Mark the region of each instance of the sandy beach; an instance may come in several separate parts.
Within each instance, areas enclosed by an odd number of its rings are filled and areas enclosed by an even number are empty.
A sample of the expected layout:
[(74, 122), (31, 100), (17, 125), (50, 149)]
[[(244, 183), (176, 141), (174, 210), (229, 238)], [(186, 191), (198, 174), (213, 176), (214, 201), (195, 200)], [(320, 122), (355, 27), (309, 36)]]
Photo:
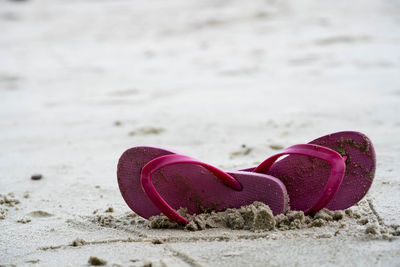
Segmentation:
[[(400, 266), (400, 16), (400, 1), (285, 1), (178, 1), (33, 0), (21, 1), (0, 0), (0, 266), (87, 266), (90, 256), (99, 258), (90, 262), (115, 266)], [(192, 231), (180, 229), (150, 229), (147, 221), (133, 213), (125, 203), (118, 189), (116, 171), (119, 157), (128, 148), (140, 145), (153, 145), (175, 150), (225, 170), (237, 170), (256, 165), (269, 156), (291, 145), (308, 142), (320, 136), (343, 130), (361, 131), (371, 138), (376, 150), (377, 166), (374, 182), (365, 198), (339, 219), (327, 219), (319, 226), (285, 230), (257, 231), (220, 228)]]

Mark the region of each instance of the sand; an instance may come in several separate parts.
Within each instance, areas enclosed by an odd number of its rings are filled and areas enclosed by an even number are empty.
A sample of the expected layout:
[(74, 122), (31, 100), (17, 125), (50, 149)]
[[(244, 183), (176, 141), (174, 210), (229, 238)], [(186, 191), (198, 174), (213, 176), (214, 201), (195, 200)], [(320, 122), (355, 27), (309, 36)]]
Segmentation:
[[(90, 256), (106, 261), (108, 266), (249, 266), (265, 266), (266, 261), (270, 266), (397, 266), (400, 258), (400, 181), (400, 104), (400, 49), (399, 1), (358, 0), (354, 1), (231, 1), (157, 0), (137, 2), (125, 1), (51, 0), (3, 1), (0, 7), (0, 265), (37, 266), (87, 266)], [(250, 220), (239, 211), (226, 212), (230, 219), (219, 225), (198, 220), (191, 226), (199, 231), (150, 228), (147, 221), (133, 213), (124, 202), (119, 192), (116, 176), (117, 159), (127, 148), (138, 145), (157, 145), (178, 151), (225, 170), (236, 170), (256, 165), (269, 156), (290, 145), (307, 142), (326, 134), (342, 130), (358, 130), (368, 135), (374, 144), (378, 163), (374, 182), (365, 198), (357, 205), (341, 213), (323, 212), (311, 218), (295, 212), (272, 218), (267, 208), (263, 208)], [(31, 180), (38, 173), (42, 179)]]
[(239, 208), (241, 209), (228, 209), (222, 212), (203, 213), (195, 216), (187, 214), (186, 209), (179, 209), (178, 213), (191, 221), (185, 226), (181, 226), (174, 222), (169, 220), (166, 216), (162, 215), (151, 217), (149, 220), (149, 227), (156, 229), (168, 228), (172, 229), (177, 228), (194, 231), (199, 230), (204, 230), (210, 228), (221, 228), (223, 227), (231, 229), (260, 230), (270, 230), (274, 229), (276, 225), (276, 221), (269, 207), (263, 203), (259, 202), (254, 202), (253, 204)]
[[(331, 211), (327, 209), (323, 209), (314, 214), (305, 216), (302, 211), (289, 211), (284, 214), (274, 216), (268, 206), (263, 203), (255, 202), (253, 204), (236, 209), (227, 209), (227, 211), (206, 213), (195, 215), (187, 214), (186, 209), (178, 209), (178, 213), (191, 221), (186, 225), (180, 225), (170, 220), (165, 215), (153, 216), (146, 223), (149, 228), (158, 229), (178, 229), (190, 231), (196, 231), (214, 228), (226, 228), (234, 230), (248, 230), (253, 232), (278, 231), (284, 231), (327, 226), (337, 228), (336, 234), (342, 229), (352, 224), (367, 225), (364, 231), (366, 234), (377, 235), (384, 239), (391, 240), (400, 235), (400, 229), (398, 225), (391, 225), (379, 224), (376, 219), (370, 219), (368, 214), (355, 212), (352, 209)], [(331, 237), (330, 229), (318, 237)]]
[(104, 260), (94, 256), (91, 256), (88, 261), (89, 265), (96, 266), (100, 266), (108, 264), (106, 263), (108, 262)]
[(324, 209), (311, 216), (305, 216), (302, 211), (290, 211), (284, 214), (280, 214), (274, 217), (271, 210), (266, 204), (259, 202), (254, 202), (253, 204), (242, 207), (238, 209), (230, 209), (220, 212), (215, 212), (192, 215), (188, 214), (185, 209), (179, 209), (177, 212), (186, 218), (191, 222), (184, 226), (176, 223), (170, 220), (164, 215), (154, 216), (149, 219), (148, 226), (155, 229), (162, 229), (166, 228), (173, 229), (182, 229), (191, 231), (204, 230), (211, 228), (228, 228), (234, 230), (249, 230), (253, 231), (262, 230), (270, 231), (275, 229), (284, 230), (300, 229), (310, 227), (320, 227), (333, 220), (338, 221), (343, 219), (344, 211), (331, 211)]

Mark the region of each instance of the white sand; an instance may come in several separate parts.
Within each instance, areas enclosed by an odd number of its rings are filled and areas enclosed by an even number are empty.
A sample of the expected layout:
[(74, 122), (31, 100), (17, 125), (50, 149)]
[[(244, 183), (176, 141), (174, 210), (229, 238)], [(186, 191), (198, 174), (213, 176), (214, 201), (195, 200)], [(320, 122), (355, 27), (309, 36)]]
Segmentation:
[[(380, 232), (375, 235), (364, 233), (369, 224), (385, 232), (391, 224), (400, 225), (400, 170), (400, 1), (254, 1), (250, 4), (245, 1), (147, 1), (31, 0), (20, 2), (0, 0), (0, 195), (13, 192), (20, 203), (11, 208), (1, 204), (0, 218), (0, 265), (85, 266), (90, 256), (96, 256), (112, 264), (140, 266), (147, 263), (170, 266), (215, 266), (358, 265), (398, 266), (400, 259), (400, 242), (397, 236), (390, 241)], [(367, 134), (375, 145), (378, 163), (375, 181), (364, 201), (353, 209), (369, 218), (367, 226), (351, 220), (341, 231), (336, 224), (310, 229), (258, 233), (217, 229), (194, 232), (175, 230), (149, 230), (135, 218), (126, 217), (130, 212), (120, 195), (116, 181), (116, 162), (126, 148), (143, 144), (165, 146), (225, 169), (237, 169), (253, 165), (275, 152), (270, 146), (285, 146), (307, 142), (322, 135), (341, 130), (358, 130)], [(95, 218), (111, 215), (122, 222), (102, 220), (100, 224)], [(43, 174), (42, 180), (32, 181), (29, 177), (35, 173)], [(82, 246), (69, 246), (77, 238), (85, 240)], [(111, 213), (103, 212), (110, 206), (115, 210)], [(252, 150), (246, 152), (242, 143)], [(22, 196), (29, 191), (28, 199)]]

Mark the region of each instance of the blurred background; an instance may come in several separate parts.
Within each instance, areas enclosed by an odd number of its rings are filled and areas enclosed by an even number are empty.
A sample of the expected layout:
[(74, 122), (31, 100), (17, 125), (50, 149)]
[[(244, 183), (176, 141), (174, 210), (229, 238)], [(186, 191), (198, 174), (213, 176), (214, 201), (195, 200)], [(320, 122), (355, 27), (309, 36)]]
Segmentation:
[[(322, 135), (343, 130), (359, 130), (370, 136), (378, 151), (378, 173), (398, 165), (400, 130), (400, 2), (391, 0), (321, 1), (299, 1), (273, 0), (261, 1), (191, 0), (153, 1), (103, 0), (28, 0), (22, 1), (0, 0), (0, 191), (37, 190), (47, 197), (55, 207), (67, 198), (80, 207), (91, 206), (90, 196), (94, 184), (102, 184), (104, 200), (125, 207), (117, 188), (115, 171), (118, 158), (124, 150), (137, 145), (155, 145), (173, 149), (225, 169), (238, 169), (256, 164), (268, 156), (289, 145), (308, 142)], [(31, 173), (42, 173), (45, 179), (38, 184), (29, 180)], [(395, 177), (388, 172), (385, 177)]]

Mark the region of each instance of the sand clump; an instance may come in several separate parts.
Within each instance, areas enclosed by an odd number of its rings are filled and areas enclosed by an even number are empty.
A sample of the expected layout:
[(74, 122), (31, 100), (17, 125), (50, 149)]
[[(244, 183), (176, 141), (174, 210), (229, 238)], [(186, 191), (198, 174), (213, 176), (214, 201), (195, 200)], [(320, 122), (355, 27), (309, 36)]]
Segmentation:
[(95, 256), (90, 256), (89, 260), (88, 261), (89, 265), (96, 266), (102, 266), (107, 264), (107, 261), (106, 261)]
[(98, 224), (103, 227), (118, 228), (122, 226), (127, 226), (135, 224), (142, 224), (146, 221), (145, 220), (138, 217), (135, 213), (129, 212), (124, 215), (125, 216), (119, 217), (115, 217), (112, 215), (106, 210), (103, 212), (107, 214), (98, 214), (99, 210), (97, 209), (92, 213), (96, 215), (90, 220), (94, 223)]
[(368, 225), (365, 230), (365, 233), (368, 234), (376, 235), (378, 232), (378, 227), (376, 225), (372, 224), (370, 225)]
[(0, 205), (3, 205), (9, 207), (13, 207), (18, 204), (20, 204), (20, 202), (17, 198), (16, 200), (14, 193), (11, 192), (5, 195), (0, 194)]
[(0, 206), (0, 220), (1, 220), (5, 219), (7, 214), (8, 210), (7, 208), (1, 208)]
[(102, 226), (111, 226), (117, 222), (117, 223), (121, 221), (117, 219), (116, 219), (111, 215), (97, 215), (93, 220), (93, 221), (98, 223)]
[(10, 207), (15, 207), (15, 209), (19, 209), (16, 207), (15, 206), (19, 204), (20, 204), (20, 202), (15, 196), (13, 192), (10, 192), (10, 193), (3, 195), (4, 194), (0, 194), (0, 220), (1, 220), (5, 219)]
[(86, 244), (86, 241), (84, 239), (80, 238), (76, 238), (73, 242), (72, 240), (71, 246), (77, 247), (78, 246), (82, 246)]
[(17, 223), (20, 223), (25, 224), (31, 222), (31, 219), (29, 218), (24, 217), (22, 218), (18, 220), (17, 219)]
[(268, 206), (260, 202), (254, 202), (253, 204), (236, 209), (230, 209), (220, 212), (215, 212), (192, 215), (187, 214), (186, 209), (181, 209), (177, 212), (191, 221), (187, 225), (182, 226), (170, 220), (164, 215), (153, 216), (149, 219), (148, 226), (154, 229), (169, 228), (173, 229), (180, 228), (191, 231), (204, 230), (210, 228), (227, 228), (237, 230), (248, 230), (253, 231), (264, 230), (268, 231), (273, 230), (289, 230), (323, 226), (331, 221), (338, 221), (343, 219), (344, 215), (344, 211), (331, 211), (324, 209), (318, 212), (313, 216), (307, 216), (301, 211), (290, 211), (284, 214), (273, 216), (272, 212)]
[(112, 208), (111, 206), (109, 207), (105, 210), (105, 212), (110, 213), (114, 212), (113, 206)]

